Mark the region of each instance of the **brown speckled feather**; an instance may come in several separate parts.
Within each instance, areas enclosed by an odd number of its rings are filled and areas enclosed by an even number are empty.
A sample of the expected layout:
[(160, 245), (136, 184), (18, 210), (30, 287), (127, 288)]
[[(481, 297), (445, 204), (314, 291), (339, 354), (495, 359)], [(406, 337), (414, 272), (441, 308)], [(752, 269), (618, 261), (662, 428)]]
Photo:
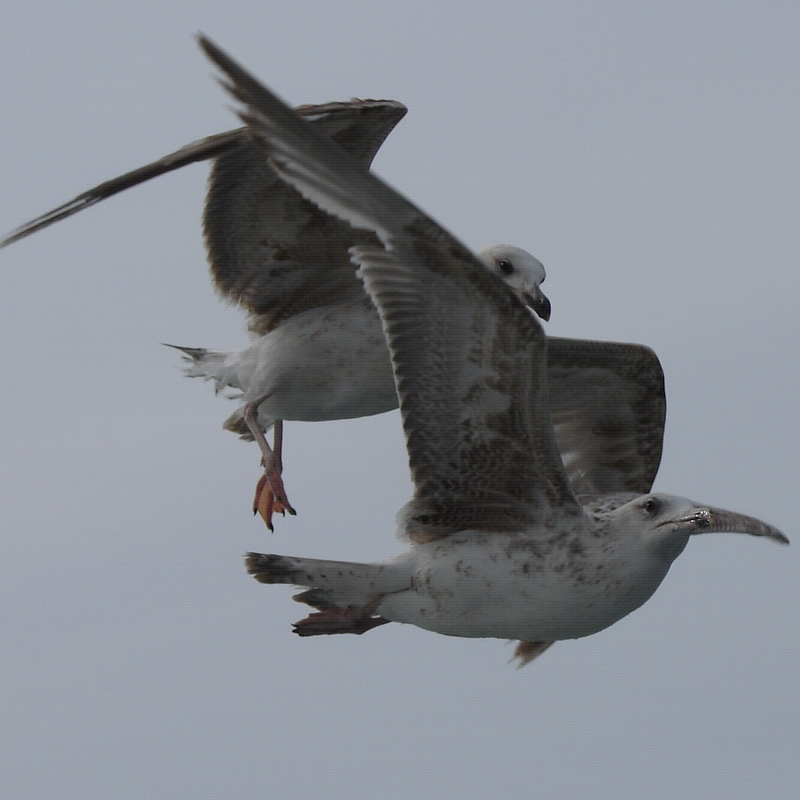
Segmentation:
[(655, 352), (643, 345), (568, 339), (551, 337), (548, 341), (548, 373), (551, 418), (560, 452), (573, 490), (578, 494), (604, 494), (618, 492), (648, 493), (651, 489), (660, 464), (666, 415), (666, 401), (663, 372)]
[[(560, 340), (548, 364), (547, 339), (538, 323), (513, 294), (451, 235), (326, 138), (320, 137), (274, 95), (212, 43), (201, 37), (201, 47), (230, 77), (229, 90), (248, 107), (240, 115), (263, 141), (278, 174), (326, 211), (377, 235), (382, 246), (360, 245), (350, 249), (365, 286), (379, 312), (390, 353), (416, 491), (401, 524), (414, 545), (407, 553), (378, 564), (346, 564), (324, 560), (250, 554), (247, 569), (264, 583), (299, 583), (307, 589), (296, 598), (319, 609), (294, 627), (299, 635), (360, 633), (387, 621), (406, 622), (447, 635), (520, 639), (515, 655), (523, 666), (558, 640), (595, 634), (640, 606), (655, 590), (692, 535), (714, 531), (744, 532), (788, 542), (783, 534), (759, 520), (665, 494), (640, 496), (625, 492), (626, 487), (648, 489), (658, 467), (665, 410), (662, 369), (651, 351), (635, 346)], [(548, 367), (554, 375), (553, 398), (564, 405), (561, 420), (564, 454), (576, 484), (594, 492), (608, 469), (611, 494), (597, 494), (584, 508), (577, 500), (558, 451), (549, 409)], [(610, 397), (623, 396), (618, 409)], [(543, 562), (532, 570), (531, 558)]]
[(322, 137), (265, 87), (209, 42), (201, 38), (201, 47), (233, 80), (226, 87), (248, 107), (241, 115), (263, 143), (278, 174), (324, 210), (378, 236), (384, 247), (358, 246), (352, 249), (366, 287), (379, 310), (391, 355), (416, 493), (405, 514), (405, 531), (415, 541), (425, 541), (465, 529), (506, 532), (582, 512), (564, 471), (549, 418), (545, 333), (517, 296), (459, 241), (328, 138)]
[(354, 249), (368, 290), (379, 309), (392, 356), (415, 493), (404, 513), (405, 532), (414, 541), (425, 541), (465, 529), (510, 531), (545, 523), (556, 508), (558, 514), (581, 513), (564, 471), (549, 420), (545, 333), (516, 296), (453, 239), (446, 247), (427, 236), (411, 232), (407, 243), (395, 238), (392, 252), (371, 248)]
[[(105, 182), (18, 228), (0, 242), (0, 247), (8, 245), (129, 188), (195, 162), (214, 159), (204, 215), (204, 230), (215, 287), (222, 295), (243, 306), (250, 314), (250, 328), (259, 335), (267, 332), (287, 318), (315, 307), (357, 296), (363, 291), (347, 251), (354, 243), (378, 243), (373, 233), (355, 231), (347, 224), (320, 211), (279, 178), (269, 164), (262, 144), (254, 138), (249, 128), (240, 128), (195, 141), (156, 161)], [(367, 168), (387, 136), (407, 111), (404, 105), (392, 100), (357, 100), (301, 106), (294, 110), (320, 133), (329, 136)]]
[[(221, 294), (243, 305), (250, 314), (250, 328), (263, 335), (288, 318), (309, 309), (358, 296), (363, 292), (347, 250), (354, 244), (378, 243), (373, 233), (353, 230), (350, 225), (321, 211), (276, 175), (259, 140), (250, 139), (216, 159), (212, 170), (204, 217), (204, 229), (214, 283)], [(406, 108), (395, 101), (356, 100), (295, 109), (318, 133), (329, 136), (367, 168), (386, 137), (405, 114)]]

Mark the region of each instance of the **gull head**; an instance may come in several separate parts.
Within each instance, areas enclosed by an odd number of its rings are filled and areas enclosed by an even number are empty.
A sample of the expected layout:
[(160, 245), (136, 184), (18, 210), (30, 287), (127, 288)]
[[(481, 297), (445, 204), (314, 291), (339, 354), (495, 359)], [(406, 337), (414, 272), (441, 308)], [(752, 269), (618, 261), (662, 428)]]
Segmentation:
[(525, 303), (543, 320), (549, 320), (551, 312), (551, 304), (540, 288), (546, 277), (545, 268), (541, 262), (525, 250), (507, 244), (495, 244), (479, 252), (478, 257), (490, 270), (494, 272), (519, 294)]
[(643, 544), (648, 552), (669, 564), (683, 551), (691, 535), (719, 532), (742, 533), (771, 539), (787, 545), (790, 541), (781, 531), (756, 518), (714, 507), (700, 504), (686, 498), (660, 493), (654, 493), (641, 496), (610, 513), (609, 519), (622, 537)]

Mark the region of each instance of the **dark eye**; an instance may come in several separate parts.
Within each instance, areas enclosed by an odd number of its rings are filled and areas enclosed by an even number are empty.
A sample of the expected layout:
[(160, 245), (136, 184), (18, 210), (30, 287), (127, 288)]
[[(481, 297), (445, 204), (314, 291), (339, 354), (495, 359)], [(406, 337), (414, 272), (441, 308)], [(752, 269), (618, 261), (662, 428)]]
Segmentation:
[(645, 513), (649, 516), (654, 516), (658, 511), (660, 507), (660, 503), (657, 499), (650, 497), (643, 503), (642, 507)]
[(502, 259), (498, 262), (498, 266), (503, 275), (507, 276), (512, 274), (514, 271), (514, 267), (508, 259)]

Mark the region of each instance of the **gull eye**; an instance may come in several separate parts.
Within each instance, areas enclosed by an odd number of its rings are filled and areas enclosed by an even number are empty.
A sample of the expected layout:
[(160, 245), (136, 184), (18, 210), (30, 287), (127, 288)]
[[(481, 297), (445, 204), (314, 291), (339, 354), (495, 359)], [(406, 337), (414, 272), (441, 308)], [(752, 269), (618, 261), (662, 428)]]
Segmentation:
[(502, 259), (498, 261), (498, 265), (499, 269), (503, 275), (507, 276), (511, 275), (514, 271), (514, 267), (508, 259)]
[(649, 498), (643, 503), (642, 508), (645, 514), (652, 517), (659, 511), (660, 507), (660, 502), (655, 498)]

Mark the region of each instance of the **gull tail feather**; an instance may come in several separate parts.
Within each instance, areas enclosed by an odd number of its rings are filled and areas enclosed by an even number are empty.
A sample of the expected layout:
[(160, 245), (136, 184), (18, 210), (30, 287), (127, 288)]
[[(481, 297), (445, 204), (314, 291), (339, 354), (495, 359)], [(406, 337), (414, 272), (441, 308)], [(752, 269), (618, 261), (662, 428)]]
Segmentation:
[(200, 377), (206, 380), (213, 380), (215, 384), (215, 393), (219, 393), (228, 387), (242, 392), (243, 388), (238, 374), (236, 354), (228, 352), (208, 350), (204, 348), (191, 348), (162, 343), (166, 346), (178, 350), (184, 354), (184, 359), (188, 365), (184, 369), (184, 374), (188, 377)]
[(386, 564), (368, 564), (290, 557), (272, 554), (248, 553), (245, 563), (248, 571), (261, 583), (294, 585), (306, 587), (305, 591), (295, 596), (295, 600), (316, 608), (318, 612), (294, 624), (295, 632), (302, 636), (342, 633), (359, 634), (390, 621), (373, 614), (385, 595), (410, 588), (408, 577)]

